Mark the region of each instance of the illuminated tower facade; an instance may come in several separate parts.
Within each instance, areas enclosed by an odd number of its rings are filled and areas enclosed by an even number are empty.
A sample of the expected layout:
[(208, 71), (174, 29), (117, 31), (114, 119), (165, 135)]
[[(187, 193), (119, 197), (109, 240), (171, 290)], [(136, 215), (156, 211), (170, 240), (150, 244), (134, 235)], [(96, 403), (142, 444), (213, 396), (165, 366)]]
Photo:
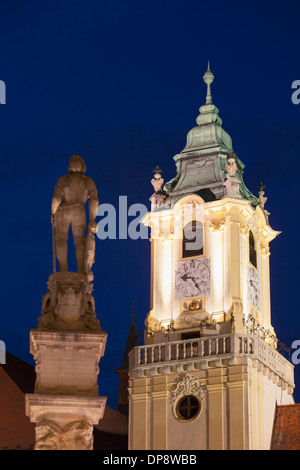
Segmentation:
[(177, 173), (173, 179), (165, 184), (158, 166), (152, 181), (155, 191), (151, 198), (151, 210), (141, 222), (151, 228), (151, 293), (150, 311), (145, 321), (145, 344), (134, 348), (129, 355), (129, 444), (130, 450), (145, 449), (207, 449), (269, 449), (271, 440), (276, 404), (293, 404), (294, 375), (293, 367), (277, 350), (277, 338), (271, 323), (269, 262), (269, 244), (279, 233), (269, 226), (269, 214), (265, 208), (264, 186), (260, 184), (258, 198), (248, 190), (243, 181), (244, 165), (234, 152), (230, 136), (224, 131), (218, 109), (212, 102), (210, 87), (214, 77), (209, 67), (203, 78), (207, 86), (206, 104), (201, 107), (196, 126), (188, 133), (186, 147), (175, 158)]

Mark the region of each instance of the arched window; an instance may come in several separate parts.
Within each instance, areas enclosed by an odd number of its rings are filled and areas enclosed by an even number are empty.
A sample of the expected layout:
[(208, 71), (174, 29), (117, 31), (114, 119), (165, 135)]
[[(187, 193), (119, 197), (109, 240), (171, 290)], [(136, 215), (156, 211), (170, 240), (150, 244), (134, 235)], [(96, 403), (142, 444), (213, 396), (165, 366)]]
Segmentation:
[(254, 236), (252, 231), (250, 231), (249, 234), (249, 259), (251, 264), (256, 268), (257, 268), (257, 254), (255, 245), (255, 241)]
[(199, 221), (194, 220), (185, 225), (183, 230), (182, 255), (183, 258), (198, 256), (203, 255), (203, 224)]

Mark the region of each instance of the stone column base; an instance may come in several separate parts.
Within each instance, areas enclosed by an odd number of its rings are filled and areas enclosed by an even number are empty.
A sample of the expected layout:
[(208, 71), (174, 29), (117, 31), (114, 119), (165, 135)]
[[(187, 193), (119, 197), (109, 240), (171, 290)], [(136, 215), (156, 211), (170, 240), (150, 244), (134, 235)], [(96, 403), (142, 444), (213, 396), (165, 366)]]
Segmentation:
[(229, 177), (224, 184), (224, 185), (226, 188), (228, 197), (241, 198), (241, 196), (239, 192), (239, 186), (241, 182), (241, 181), (234, 177)]
[(107, 336), (106, 332), (94, 333), (89, 333), (31, 330), (30, 335), (30, 350), (34, 357), (36, 364), (36, 374), (35, 393), (39, 394), (68, 395), (81, 396), (85, 395), (98, 396), (98, 389), (97, 378), (99, 371), (99, 362), (104, 353)]
[(107, 397), (78, 396), (35, 394), (25, 394), (25, 402), (26, 414), (30, 419), (30, 421), (36, 423), (36, 439), (35, 450), (93, 450), (93, 426), (96, 425), (103, 416)]

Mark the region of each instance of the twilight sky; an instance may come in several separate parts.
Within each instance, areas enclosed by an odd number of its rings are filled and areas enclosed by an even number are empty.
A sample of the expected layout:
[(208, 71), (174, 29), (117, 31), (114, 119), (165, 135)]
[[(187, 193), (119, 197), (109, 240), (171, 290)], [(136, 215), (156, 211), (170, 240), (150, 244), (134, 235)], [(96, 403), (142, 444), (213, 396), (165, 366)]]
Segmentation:
[[(140, 0), (40, 1), (0, 0), (0, 79), (6, 83), (8, 104), (0, 106), (1, 212), (1, 308), (0, 339), (5, 341), (8, 351), (33, 364), (33, 359), (29, 352), (29, 330), (36, 327), (48, 278), (52, 271), (52, 252), (50, 206), (54, 187), (59, 176), (66, 173), (69, 156), (79, 154), (86, 160), (87, 172), (96, 182), (101, 203), (113, 204), (118, 212), (119, 196), (127, 196), (128, 206), (135, 203), (150, 205), (152, 171), (157, 164), (163, 169), (166, 182), (175, 176), (173, 156), (184, 148), (188, 131), (194, 126), (199, 107), (205, 102), (205, 85), (202, 79), (209, 59), (215, 78), (212, 88), (213, 103), (219, 108), (224, 128), (232, 137), (234, 150), (245, 165), (244, 182), (255, 195), (260, 181), (264, 181), (271, 227), (283, 233), (271, 243), (271, 277), (272, 323), (279, 339), (290, 347), (294, 340), (300, 339), (300, 313), (297, 299), (299, 290), (299, 234), (300, 106), (291, 102), (291, 83), (300, 78), (299, 46), (300, 36), (299, 22), (300, 6), (298, 1), (273, 2), (263, 1)], [(94, 289), (97, 316), (108, 335), (106, 353), (100, 364), (100, 395), (108, 395), (108, 405), (116, 407), (119, 378), (114, 371), (121, 363), (131, 320), (131, 303), (134, 298), (137, 329), (141, 330), (149, 310), (150, 284), (150, 242), (146, 240), (97, 240)], [(300, 365), (295, 365), (296, 399), (300, 402)]]

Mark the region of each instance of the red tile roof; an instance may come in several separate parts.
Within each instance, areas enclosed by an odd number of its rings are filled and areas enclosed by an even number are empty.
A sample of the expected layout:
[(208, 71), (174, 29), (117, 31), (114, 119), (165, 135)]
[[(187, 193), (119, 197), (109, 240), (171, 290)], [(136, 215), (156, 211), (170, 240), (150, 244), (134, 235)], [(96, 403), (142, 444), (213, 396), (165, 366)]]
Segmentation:
[[(25, 393), (33, 393), (35, 380), (35, 370), (33, 366), (25, 362), (6, 352), (6, 365), (0, 364), (0, 450), (33, 449), (35, 441), (35, 424), (30, 422), (29, 418), (25, 414)], [(103, 422), (94, 428), (94, 450), (128, 450), (126, 429), (127, 425), (127, 418), (117, 411), (107, 406), (104, 413)]]
[(292, 405), (281, 405), (277, 407), (274, 426), (272, 443), (271, 446), (271, 450), (300, 450), (300, 404), (294, 404)]
[(32, 449), (35, 441), (35, 426), (25, 414), (25, 399), (24, 394), (33, 392), (35, 376), (34, 367), (7, 353), (6, 354), (6, 365), (0, 365), (0, 450), (10, 449)]

